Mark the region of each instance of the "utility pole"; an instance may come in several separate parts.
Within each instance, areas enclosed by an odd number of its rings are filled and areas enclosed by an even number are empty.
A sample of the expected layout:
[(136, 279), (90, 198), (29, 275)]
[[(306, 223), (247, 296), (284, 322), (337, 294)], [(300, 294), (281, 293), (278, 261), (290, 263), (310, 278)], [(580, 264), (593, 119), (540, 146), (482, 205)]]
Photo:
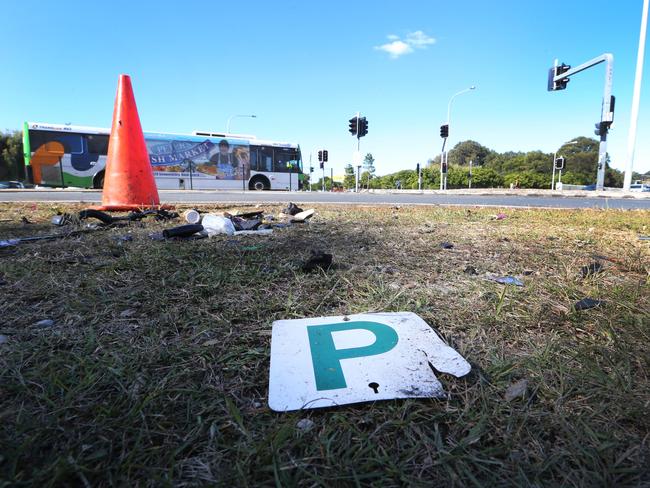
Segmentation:
[(470, 160), (469, 165), (468, 185), (468, 188), (471, 189), (472, 181), (472, 168), (473, 162), (474, 161)]
[(333, 167), (330, 168), (331, 176), (331, 184), (330, 191), (333, 192), (334, 183), (333, 180)]
[(640, 37), (637, 55), (637, 60), (634, 85), (632, 107), (631, 111), (627, 150), (627, 158), (624, 179), (624, 190), (630, 190), (630, 186), (632, 182), (632, 177), (634, 157), (636, 141), (639, 110), (643, 72), (644, 57), (646, 38), (649, 6), (650, 0), (644, 0), (642, 14), (640, 33)]
[(422, 189), (422, 179), (420, 163), (417, 163), (416, 168), (416, 170), (418, 178), (418, 190), (421, 191)]
[(555, 91), (564, 90), (570, 80), (570, 77), (598, 64), (605, 63), (605, 79), (601, 112), (600, 122), (596, 124), (596, 129), (595, 134), (600, 136), (597, 179), (596, 186), (596, 190), (603, 190), (607, 158), (607, 135), (614, 119), (615, 98), (612, 94), (613, 64), (614, 60), (612, 53), (605, 53), (582, 64), (574, 68), (563, 63), (559, 66), (557, 58), (553, 67), (549, 69), (548, 82), (548, 91)]

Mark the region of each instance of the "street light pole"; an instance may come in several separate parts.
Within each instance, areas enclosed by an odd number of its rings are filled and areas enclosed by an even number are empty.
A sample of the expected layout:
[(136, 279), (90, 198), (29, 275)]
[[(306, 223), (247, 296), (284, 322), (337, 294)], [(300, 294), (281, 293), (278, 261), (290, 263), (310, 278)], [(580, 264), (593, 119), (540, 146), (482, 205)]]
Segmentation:
[[(472, 85), (470, 87), (460, 91), (453, 95), (450, 99), (448, 104), (447, 121), (446, 123), (450, 130), (451, 109), (453, 101), (455, 98), (462, 94), (475, 90), (476, 86)], [(443, 172), (443, 164), (447, 162), (447, 152), (443, 150), (441, 157), (441, 190), (446, 189), (446, 178)], [(448, 164), (447, 169), (448, 171)]]
[(257, 118), (257, 116), (253, 114), (249, 115), (243, 114), (237, 114), (229, 117), (227, 121), (227, 126), (226, 133), (229, 134), (230, 132), (230, 127), (232, 119), (237, 118)]
[(638, 49), (634, 88), (629, 132), (628, 136), (627, 159), (623, 186), (624, 190), (630, 190), (636, 141), (638, 117), (641, 91), (641, 85), (643, 74), (644, 54), (646, 39), (649, 4), (649, 0), (644, 0), (642, 14), (639, 45)]

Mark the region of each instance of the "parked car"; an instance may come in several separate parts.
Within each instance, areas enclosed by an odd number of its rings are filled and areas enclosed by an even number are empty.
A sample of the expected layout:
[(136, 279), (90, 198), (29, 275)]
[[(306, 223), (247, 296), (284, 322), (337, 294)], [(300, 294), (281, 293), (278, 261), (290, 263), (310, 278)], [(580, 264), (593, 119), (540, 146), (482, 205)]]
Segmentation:
[(1, 182), (0, 183), (0, 189), (8, 189), (25, 188), (24, 184), (18, 181), (3, 181)]
[(641, 183), (635, 183), (630, 185), (630, 191), (637, 192), (650, 192), (650, 185)]

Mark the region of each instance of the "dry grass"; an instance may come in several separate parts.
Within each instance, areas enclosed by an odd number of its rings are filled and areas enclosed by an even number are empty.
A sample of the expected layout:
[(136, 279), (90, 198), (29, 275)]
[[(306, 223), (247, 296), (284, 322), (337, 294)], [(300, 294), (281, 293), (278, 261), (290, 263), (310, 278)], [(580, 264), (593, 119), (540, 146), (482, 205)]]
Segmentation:
[[(311, 224), (280, 230), (267, 237), (226, 237), (188, 242), (152, 242), (147, 235), (170, 224), (150, 222), (0, 250), (0, 331), (8, 340), (0, 348), (0, 486), (203, 486), (434, 486), (650, 486), (650, 377), (650, 245), (636, 237), (650, 232), (650, 212), (506, 210), (507, 220), (491, 220), (494, 210), (446, 208), (374, 208), (322, 206)], [(357, 313), (368, 311), (410, 311), (418, 313), (475, 366), (469, 378), (442, 377), (449, 400), (405, 400), (284, 414), (272, 413), (266, 406), (271, 322), (276, 319)], [(72, 207), (0, 205), (0, 239), (51, 232), (50, 215)], [(326, 273), (303, 274), (299, 266), (313, 248), (332, 252), (336, 266)], [(518, 275), (525, 283), (524, 288), (504, 287), (485, 278), (491, 273)], [(505, 389), (521, 378), (529, 381), (527, 397), (505, 402)], [(604, 272), (583, 280), (579, 268), (594, 261), (594, 254), (606, 257)], [(585, 296), (607, 300), (606, 306), (582, 312), (572, 310), (572, 303)], [(302, 433), (295, 424), (307, 416), (316, 428)], [(35, 327), (40, 319), (53, 319), (53, 328)], [(453, 250), (440, 249), (442, 241), (454, 242)], [(20, 215), (26, 215), (36, 224), (20, 224)], [(131, 233), (133, 242), (118, 239)], [(464, 272), (471, 265), (479, 275)]]

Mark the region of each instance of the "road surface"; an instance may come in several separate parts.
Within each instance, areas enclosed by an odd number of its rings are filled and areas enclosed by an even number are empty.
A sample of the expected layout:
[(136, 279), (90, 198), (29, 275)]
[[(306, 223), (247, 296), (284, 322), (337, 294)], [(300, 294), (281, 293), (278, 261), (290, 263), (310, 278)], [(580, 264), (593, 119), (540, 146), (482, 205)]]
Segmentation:
[[(575, 197), (552, 196), (469, 194), (393, 193), (359, 193), (285, 192), (181, 191), (164, 190), (159, 192), (162, 203), (190, 204), (195, 203), (220, 203), (237, 204), (250, 203), (283, 204), (291, 201), (302, 204), (347, 204), (370, 205), (445, 205), (511, 207), (633, 209), (650, 209), (650, 198), (612, 197), (613, 198), (595, 196)], [(57, 189), (59, 190), (0, 190), (0, 202), (71, 202), (96, 203), (101, 201), (101, 191), (82, 191)]]

